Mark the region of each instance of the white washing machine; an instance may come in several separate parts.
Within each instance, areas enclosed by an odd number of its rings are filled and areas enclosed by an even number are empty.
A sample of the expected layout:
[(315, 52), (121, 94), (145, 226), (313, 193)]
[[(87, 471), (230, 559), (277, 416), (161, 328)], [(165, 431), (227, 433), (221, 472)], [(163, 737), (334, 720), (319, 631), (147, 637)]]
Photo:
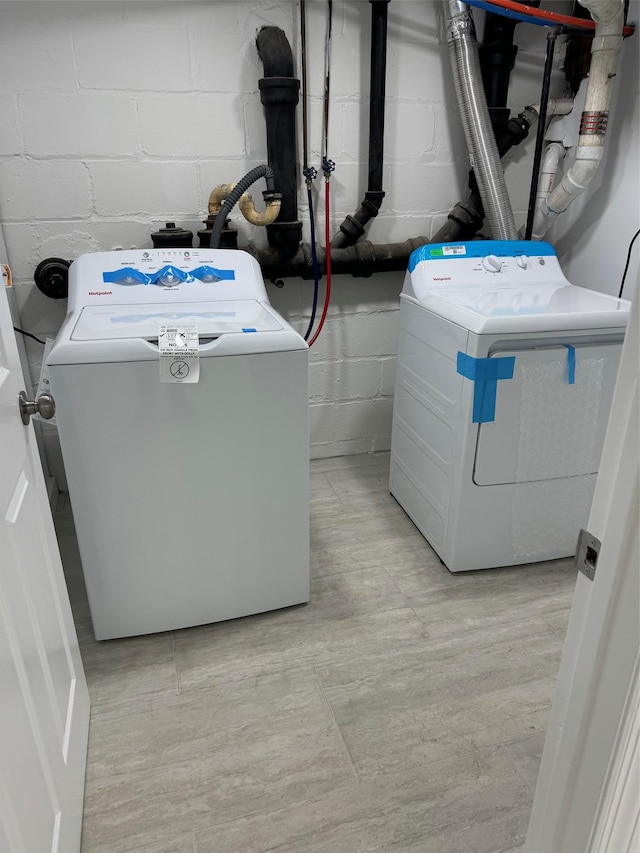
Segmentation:
[(270, 306), (258, 263), (248, 253), (232, 250), (152, 250), (87, 254), (78, 258), (70, 267), (68, 313), (48, 360), (65, 466), (95, 636), (103, 639), (151, 633), (220, 621), (309, 601), (308, 447), (308, 350), (306, 342)]
[(519, 564), (573, 555), (580, 529), (586, 525), (607, 423), (630, 302), (571, 285), (562, 274), (554, 249), (548, 244), (519, 241), (477, 241), (469, 243), (424, 245), (412, 254), (401, 297), (399, 346), (394, 404), (389, 489), (451, 572)]

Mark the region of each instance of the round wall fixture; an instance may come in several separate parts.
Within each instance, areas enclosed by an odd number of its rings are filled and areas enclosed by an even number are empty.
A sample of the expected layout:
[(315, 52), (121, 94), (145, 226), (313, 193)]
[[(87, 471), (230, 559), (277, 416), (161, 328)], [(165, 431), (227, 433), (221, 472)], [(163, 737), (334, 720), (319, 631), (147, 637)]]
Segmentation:
[(49, 258), (42, 261), (37, 267), (34, 274), (34, 278), (36, 285), (41, 292), (52, 299), (63, 299), (68, 297), (68, 270), (70, 265), (69, 261), (58, 258)]

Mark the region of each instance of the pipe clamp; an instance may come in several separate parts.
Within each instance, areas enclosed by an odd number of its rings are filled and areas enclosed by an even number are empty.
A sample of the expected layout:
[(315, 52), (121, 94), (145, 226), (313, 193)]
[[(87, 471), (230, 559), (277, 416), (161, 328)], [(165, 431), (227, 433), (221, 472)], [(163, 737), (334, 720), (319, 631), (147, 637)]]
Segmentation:
[(580, 136), (596, 135), (603, 136), (606, 134), (609, 114), (608, 110), (603, 111), (582, 111), (579, 133)]

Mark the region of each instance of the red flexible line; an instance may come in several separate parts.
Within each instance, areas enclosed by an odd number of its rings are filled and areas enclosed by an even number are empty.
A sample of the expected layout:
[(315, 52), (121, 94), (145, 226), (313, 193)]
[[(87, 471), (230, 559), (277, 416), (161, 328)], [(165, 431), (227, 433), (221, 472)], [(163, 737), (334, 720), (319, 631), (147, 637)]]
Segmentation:
[(329, 305), (331, 292), (331, 260), (330, 237), (330, 192), (329, 187), (330, 183), (329, 179), (325, 179), (325, 235), (326, 257), (326, 289), (323, 310), (318, 327), (315, 332), (308, 345), (311, 347), (319, 335), (323, 327), (326, 317)]
[[(583, 29), (594, 30), (596, 25), (594, 21), (590, 19), (585, 19), (544, 10), (511, 0), (487, 0), (487, 2), (500, 7), (541, 19), (552, 21), (556, 23), (571, 26), (579, 27)], [(625, 26), (623, 30), (623, 35), (630, 35), (635, 32), (635, 28), (631, 26)]]

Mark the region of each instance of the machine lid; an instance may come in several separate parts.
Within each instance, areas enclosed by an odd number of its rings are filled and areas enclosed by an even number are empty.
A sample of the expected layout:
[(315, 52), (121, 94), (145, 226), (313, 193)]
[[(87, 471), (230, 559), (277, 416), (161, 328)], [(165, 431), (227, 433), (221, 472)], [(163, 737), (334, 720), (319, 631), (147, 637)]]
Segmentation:
[(441, 284), (432, 287), (420, 301), (421, 305), (436, 314), (450, 320), (475, 333), (567, 330), (612, 327), (627, 327), (630, 303), (626, 300), (566, 283), (552, 283), (529, 285), (484, 282), (480, 285)]
[(115, 340), (137, 338), (149, 340), (158, 339), (159, 326), (169, 324), (197, 325), (199, 336), (206, 338), (215, 338), (228, 333), (277, 331), (283, 328), (276, 316), (257, 300), (245, 300), (237, 301), (226, 300), (214, 302), (136, 304), (88, 306), (83, 308), (70, 336), (71, 340), (82, 341)]

